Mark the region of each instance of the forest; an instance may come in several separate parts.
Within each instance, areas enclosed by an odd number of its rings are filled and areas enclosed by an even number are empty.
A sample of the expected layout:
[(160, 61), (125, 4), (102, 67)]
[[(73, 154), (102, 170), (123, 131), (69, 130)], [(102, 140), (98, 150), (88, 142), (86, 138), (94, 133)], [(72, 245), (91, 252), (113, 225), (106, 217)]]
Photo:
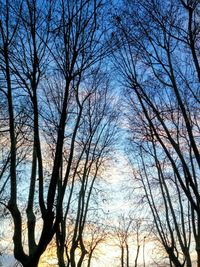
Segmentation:
[(5, 267), (163, 267), (200, 267), (200, 4), (198, 0), (0, 0), (0, 266)]

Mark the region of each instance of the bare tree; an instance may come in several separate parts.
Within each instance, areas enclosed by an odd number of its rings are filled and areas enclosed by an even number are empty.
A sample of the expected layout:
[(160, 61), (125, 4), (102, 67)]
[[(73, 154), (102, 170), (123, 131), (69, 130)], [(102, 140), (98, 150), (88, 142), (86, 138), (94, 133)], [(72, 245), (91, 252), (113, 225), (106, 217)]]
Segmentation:
[[(170, 203), (173, 201), (172, 192), (176, 194), (176, 199), (179, 204), (182, 228), (185, 222), (191, 222), (194, 237), (196, 243), (197, 261), (200, 267), (199, 252), (199, 216), (200, 212), (199, 199), (199, 183), (197, 178), (199, 171), (199, 117), (198, 113), (199, 107), (199, 60), (197, 51), (199, 47), (199, 1), (168, 1), (164, 3), (160, 1), (125, 1), (124, 10), (121, 14), (114, 15), (114, 22), (118, 32), (113, 31), (115, 42), (119, 50), (114, 56), (116, 63), (127, 89), (126, 94), (132, 104), (132, 111), (134, 115), (129, 117), (132, 121), (132, 130), (135, 126), (135, 136), (131, 139), (139, 147), (142, 154), (140, 171), (142, 175), (141, 180), (148, 183), (143, 187), (147, 189), (146, 196), (151, 201), (150, 205), (153, 209), (157, 196), (152, 184), (149, 180), (153, 175), (146, 172), (150, 170), (157, 172), (158, 182), (155, 188), (160, 188), (167, 217), (168, 229), (171, 233), (170, 244), (174, 245), (172, 224), (178, 230), (175, 216), (179, 216)], [(189, 251), (190, 236), (183, 235), (185, 245), (181, 249), (185, 251), (184, 255), (188, 266), (192, 266), (188, 255)], [(153, 211), (155, 222), (159, 224), (159, 216)], [(151, 155), (154, 159), (154, 163), (149, 165)], [(184, 195), (190, 203), (183, 203)], [(135, 116), (139, 116), (140, 120), (134, 119)], [(169, 220), (169, 210), (172, 216)]]
[(129, 251), (130, 239), (132, 232), (132, 228), (131, 228), (133, 221), (133, 219), (124, 215), (122, 215), (118, 217), (118, 225), (115, 226), (113, 230), (114, 238), (116, 238), (117, 245), (120, 249), (120, 254), (121, 252), (120, 259), (120, 266), (123, 267), (129, 267), (130, 265), (130, 253)]
[(99, 255), (101, 252), (101, 248), (99, 251), (98, 249), (101, 245), (105, 243), (107, 238), (108, 238), (108, 229), (107, 225), (100, 224), (99, 222), (95, 221), (93, 222), (88, 222), (86, 231), (85, 239), (86, 239), (85, 243), (88, 254), (87, 255), (87, 267), (90, 267), (92, 262), (94, 258), (98, 259), (99, 257), (98, 253)]
[[(62, 219), (62, 209), (66, 188), (70, 179), (75, 149), (76, 140), (83, 115), (83, 108), (91, 93), (84, 94), (84, 85), (83, 81), (99, 67), (99, 63), (107, 52), (99, 19), (96, 14), (102, 11), (102, 1), (37, 1), (32, 0), (20, 1), (9, 1), (1, 1), (0, 33), (1, 37), (0, 45), (1, 69), (1, 83), (0, 92), (4, 96), (7, 113), (6, 128), (1, 124), (1, 130), (9, 132), (8, 144), (9, 150), (7, 154), (9, 158), (9, 171), (3, 171), (4, 181), (8, 181), (5, 176), (8, 172), (10, 186), (8, 203), (6, 205), (12, 216), (14, 225), (14, 233), (13, 237), (15, 258), (25, 266), (37, 266), (41, 255), (55, 234)], [(52, 81), (55, 76), (60, 76), (61, 85), (57, 83), (58, 93), (62, 93), (59, 104), (54, 97), (54, 110), (48, 109), (53, 113), (52, 120), (57, 113), (56, 122), (50, 125), (50, 121), (46, 117), (45, 108), (49, 106), (49, 95), (45, 95), (44, 87)], [(19, 200), (20, 187), (29, 182), (28, 194), (23, 196), (26, 207), (26, 215)], [(47, 151), (48, 143), (46, 142), (47, 130), (50, 136), (55, 138), (50, 157)], [(23, 183), (20, 183), (18, 162), (22, 165), (27, 165), (23, 175)], [(27, 224), (27, 244), (23, 242), (22, 232), (23, 224)], [(72, 99), (75, 105), (68, 121), (69, 106)], [(3, 168), (7, 168), (6, 162)], [(49, 131), (53, 129), (54, 133)]]
[[(81, 266), (87, 251), (84, 244), (84, 230), (87, 225), (87, 219), (90, 209), (91, 201), (97, 197), (96, 183), (100, 181), (100, 177), (104, 174), (102, 172), (109, 163), (113, 146), (117, 129), (116, 125), (117, 121), (117, 112), (113, 109), (112, 98), (109, 92), (108, 82), (104, 75), (99, 79), (95, 75), (93, 86), (89, 91), (90, 95), (86, 101), (85, 108), (83, 108), (83, 116), (80, 123), (79, 133), (77, 136), (75, 148), (76, 154), (73, 164), (74, 168), (71, 174), (71, 179), (72, 181), (69, 190), (69, 196), (68, 201), (73, 202), (74, 226), (74, 231), (69, 250), (69, 258), (70, 266)], [(57, 239), (60, 252), (62, 249), (62, 255), (60, 255), (60, 265), (64, 267), (64, 251), (65, 241), (63, 238), (65, 235), (66, 223), (67, 217), (70, 211), (70, 203), (68, 202), (64, 213), (62, 229), (58, 235), (56, 236), (61, 238)], [(79, 261), (75, 256), (77, 250), (81, 251)], [(76, 198), (73, 197), (73, 192), (75, 192)], [(91, 209), (96, 209), (92, 205)]]

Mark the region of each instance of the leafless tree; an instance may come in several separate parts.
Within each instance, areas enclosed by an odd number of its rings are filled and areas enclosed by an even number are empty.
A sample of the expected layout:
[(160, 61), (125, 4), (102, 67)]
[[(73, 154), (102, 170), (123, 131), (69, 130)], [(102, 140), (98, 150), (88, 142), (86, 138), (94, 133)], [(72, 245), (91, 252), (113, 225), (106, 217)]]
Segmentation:
[(92, 262), (94, 258), (98, 259), (99, 257), (99, 253), (101, 256), (101, 251), (98, 250), (99, 247), (103, 244), (105, 244), (108, 237), (108, 226), (106, 225), (104, 225), (96, 221), (95, 221), (91, 223), (90, 222), (88, 223), (86, 232), (85, 236), (86, 240), (85, 242), (87, 253), (88, 251), (87, 258), (87, 267), (90, 267)]
[(120, 254), (121, 252), (120, 259), (120, 266), (123, 267), (129, 267), (130, 265), (130, 250), (129, 252), (130, 239), (132, 232), (132, 227), (131, 227), (134, 219), (126, 217), (125, 215), (122, 215), (118, 217), (118, 225), (115, 226), (113, 231), (114, 237), (112, 238), (116, 238), (117, 245), (120, 249)]
[[(6, 119), (1, 126), (1, 134), (6, 130), (9, 134), (6, 141), (8, 149), (7, 156), (9, 163), (9, 171), (5, 162), (2, 168), (4, 181), (8, 184), (6, 176), (8, 172), (10, 188), (8, 194), (10, 199), (6, 205), (12, 216), (14, 227), (14, 233), (13, 237), (15, 258), (25, 266), (37, 266), (41, 255), (45, 250), (57, 230), (62, 219), (62, 208), (66, 189), (70, 178), (76, 146), (76, 141), (84, 112), (84, 106), (92, 94), (84, 89), (84, 81), (98, 69), (101, 61), (108, 51), (106, 47), (100, 18), (103, 6), (102, 1), (92, 1), (88, 0), (82, 1), (37, 1), (33, 0), (13, 1), (0, 1), (1, 16), (0, 21), (0, 59), (1, 76), (0, 91), (4, 99)], [(28, 194), (23, 196), (23, 202), (26, 206), (26, 215), (23, 210), (22, 204), (19, 200), (20, 194), (20, 187), (29, 184)], [(61, 84), (56, 81), (56, 93), (45, 90), (46, 86), (52, 83), (59, 76)], [(47, 130), (49, 130), (49, 136), (54, 137), (54, 143), (50, 155), (47, 140)], [(27, 244), (23, 242), (22, 231), (24, 224), (27, 224)], [(49, 92), (54, 100), (54, 110), (51, 110), (48, 102), (50, 97)], [(18, 161), (22, 166), (26, 166), (23, 175), (19, 175)], [(47, 106), (52, 114), (53, 125), (47, 118)], [(55, 96), (59, 93), (63, 94), (58, 104)], [(72, 110), (69, 109), (73, 102), (74, 106)]]
[[(97, 192), (96, 183), (99, 182), (103, 171), (109, 163), (114, 144), (116, 139), (117, 123), (117, 114), (112, 103), (113, 99), (110, 95), (107, 78), (106, 80), (101, 74), (100, 81), (96, 75), (94, 78), (94, 87), (91, 88), (90, 95), (86, 101), (85, 106), (83, 109), (83, 116), (80, 122), (79, 133), (77, 136), (75, 147), (76, 155), (73, 162), (73, 169), (71, 173), (71, 184), (69, 190), (69, 196), (65, 211), (64, 212), (64, 219), (57, 237), (58, 247), (62, 252), (60, 256), (59, 255), (60, 266), (65, 266), (64, 259), (64, 247), (66, 247), (64, 238), (66, 226), (67, 217), (70, 212), (70, 202), (73, 202), (74, 228), (73, 237), (71, 241), (70, 247), (68, 247), (69, 253), (69, 261), (67, 266), (81, 266), (85, 256), (88, 253), (85, 247), (84, 240), (84, 236), (85, 226), (87, 229), (87, 218), (91, 207), (94, 213), (95, 205), (90, 201), (97, 199)], [(77, 250), (81, 251), (79, 261), (75, 256)], [(72, 197), (75, 191), (76, 198)], [(102, 78), (104, 83), (102, 83)]]
[[(155, 1), (124, 1), (125, 7), (121, 13), (115, 14), (113, 18), (117, 31), (112, 31), (115, 38), (115, 44), (118, 50), (114, 55), (116, 65), (123, 79), (124, 85), (127, 89), (126, 94), (132, 104), (132, 109), (129, 118), (132, 123), (132, 129), (136, 128), (131, 142), (137, 144), (142, 155), (140, 172), (142, 173), (141, 181), (148, 183), (143, 187), (147, 189), (146, 196), (151, 202), (149, 207), (153, 208), (157, 197), (156, 192), (153, 186), (160, 188), (167, 217), (168, 228), (172, 235), (174, 230), (169, 228), (176, 226), (176, 220), (174, 216), (178, 216), (177, 210), (170, 220), (168, 216), (173, 210), (170, 203), (175, 200), (172, 192), (176, 194), (176, 199), (179, 203), (180, 213), (183, 218), (181, 225), (188, 221), (192, 225), (193, 237), (196, 242), (197, 262), (200, 267), (199, 252), (199, 216), (200, 212), (199, 199), (199, 185), (198, 178), (200, 158), (199, 149), (199, 60), (198, 52), (199, 46), (199, 5), (198, 1)], [(185, 252), (184, 256), (188, 266), (191, 266), (191, 259), (187, 262), (189, 250), (190, 237), (185, 235), (184, 248)], [(156, 170), (158, 176), (152, 185), (149, 180)], [(155, 222), (159, 224), (159, 216), (153, 211)], [(151, 155), (154, 159), (154, 163), (149, 165)], [(181, 202), (186, 197), (190, 204)], [(138, 116), (141, 120), (134, 119)], [(152, 172), (149, 177), (149, 169)], [(173, 240), (171, 235), (171, 245)], [(155, 182), (157, 180), (158, 187)]]

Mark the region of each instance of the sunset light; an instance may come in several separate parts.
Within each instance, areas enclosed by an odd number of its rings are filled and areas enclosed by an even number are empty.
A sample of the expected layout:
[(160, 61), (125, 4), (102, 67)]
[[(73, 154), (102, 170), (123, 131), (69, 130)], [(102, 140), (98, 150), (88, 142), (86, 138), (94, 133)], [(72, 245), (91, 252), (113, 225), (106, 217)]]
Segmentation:
[(0, 267), (200, 267), (200, 46), (200, 0), (194, 0), (0, 0)]

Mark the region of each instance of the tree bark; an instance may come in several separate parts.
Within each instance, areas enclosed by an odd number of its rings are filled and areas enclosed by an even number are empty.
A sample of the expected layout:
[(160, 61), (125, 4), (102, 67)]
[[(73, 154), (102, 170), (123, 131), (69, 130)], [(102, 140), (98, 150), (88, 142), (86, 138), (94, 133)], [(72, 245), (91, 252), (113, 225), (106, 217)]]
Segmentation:
[(139, 246), (138, 244), (137, 249), (135, 260), (135, 267), (137, 267), (137, 263), (140, 249), (140, 244)]
[(129, 247), (127, 243), (126, 246), (126, 251), (127, 259), (126, 257), (127, 266), (125, 267), (129, 267)]
[(125, 247), (121, 246), (121, 267), (124, 267), (124, 248)]
[(200, 249), (195, 250), (197, 251), (197, 267), (200, 267)]

